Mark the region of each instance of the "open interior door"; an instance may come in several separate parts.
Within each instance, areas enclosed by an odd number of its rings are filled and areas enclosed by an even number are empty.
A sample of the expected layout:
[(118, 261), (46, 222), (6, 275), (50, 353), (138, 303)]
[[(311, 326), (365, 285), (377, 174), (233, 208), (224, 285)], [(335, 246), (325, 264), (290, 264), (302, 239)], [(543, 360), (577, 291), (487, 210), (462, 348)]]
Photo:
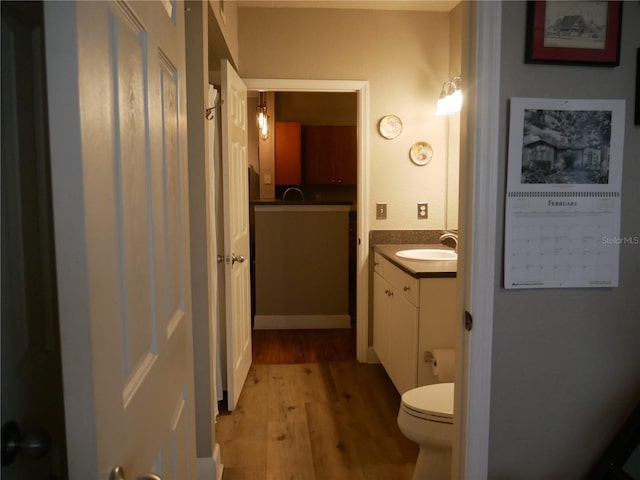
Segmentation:
[(151, 470), (167, 479), (196, 479), (188, 218), (184, 16), (182, 2), (119, 2), (44, 2), (45, 36), (50, 124), (53, 205), (69, 478), (100, 480), (131, 479)]
[(224, 217), (226, 324), (227, 378), (227, 394), (228, 410), (234, 410), (249, 370), (252, 358), (251, 337), (250, 278), (248, 168), (247, 145), (247, 90), (245, 85), (228, 61), (223, 58), (221, 66), (222, 122), (222, 154)]

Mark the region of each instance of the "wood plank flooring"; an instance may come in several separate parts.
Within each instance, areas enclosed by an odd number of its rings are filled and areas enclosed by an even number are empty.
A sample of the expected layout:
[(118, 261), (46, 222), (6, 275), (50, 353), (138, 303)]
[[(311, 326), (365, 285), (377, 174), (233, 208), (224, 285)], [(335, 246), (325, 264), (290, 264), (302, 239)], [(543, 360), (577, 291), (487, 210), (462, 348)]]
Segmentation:
[[(362, 364), (355, 361), (352, 350), (347, 359), (331, 357), (330, 332), (320, 335), (309, 332), (282, 331), (259, 335), (254, 344), (254, 352), (261, 360), (252, 366), (237, 407), (233, 412), (217, 416), (216, 440), (220, 445), (225, 480), (410, 480), (418, 451), (417, 446), (405, 438), (398, 429), (396, 420), (400, 397), (381, 365)], [(289, 355), (269, 346), (284, 345), (295, 339), (297, 346), (306, 345), (307, 356), (292, 349)], [(297, 364), (293, 359), (302, 357), (303, 361)], [(333, 353), (337, 356), (345, 355), (344, 351)], [(264, 359), (281, 359), (274, 363)], [(333, 332), (339, 336), (348, 332)]]
[(335, 361), (356, 360), (356, 338), (355, 327), (348, 329), (320, 329), (298, 330), (254, 330), (252, 334), (253, 364), (275, 364), (308, 363), (327, 361)]

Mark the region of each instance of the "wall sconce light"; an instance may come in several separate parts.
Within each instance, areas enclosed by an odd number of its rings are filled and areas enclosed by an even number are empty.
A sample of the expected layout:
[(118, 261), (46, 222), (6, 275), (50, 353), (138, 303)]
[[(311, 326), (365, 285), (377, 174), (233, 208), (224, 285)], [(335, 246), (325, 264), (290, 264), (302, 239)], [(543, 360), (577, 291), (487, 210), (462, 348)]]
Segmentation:
[(269, 134), (268, 129), (268, 120), (266, 100), (266, 93), (261, 91), (259, 94), (259, 102), (257, 108), (256, 119), (257, 117), (257, 124), (260, 137), (264, 140), (268, 139)]
[(445, 82), (444, 82), (437, 105), (437, 115), (447, 115), (461, 111), (462, 102), (461, 83), (461, 76), (457, 76)]

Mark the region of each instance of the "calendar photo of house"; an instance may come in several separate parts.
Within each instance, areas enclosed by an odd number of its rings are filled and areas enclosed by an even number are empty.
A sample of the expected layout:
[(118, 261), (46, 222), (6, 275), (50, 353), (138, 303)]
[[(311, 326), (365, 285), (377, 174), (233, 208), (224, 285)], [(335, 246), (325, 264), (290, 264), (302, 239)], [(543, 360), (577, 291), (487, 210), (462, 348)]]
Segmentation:
[(609, 180), (609, 161), (611, 137), (611, 124), (612, 112), (604, 110), (590, 111), (525, 109), (524, 114), (524, 124), (522, 154), (522, 184), (607, 184)]

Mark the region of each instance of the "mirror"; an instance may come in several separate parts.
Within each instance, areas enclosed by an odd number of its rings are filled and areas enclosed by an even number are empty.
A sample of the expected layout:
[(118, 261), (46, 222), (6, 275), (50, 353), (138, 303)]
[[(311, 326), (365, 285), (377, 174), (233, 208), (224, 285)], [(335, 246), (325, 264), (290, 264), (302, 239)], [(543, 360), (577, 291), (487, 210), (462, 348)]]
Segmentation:
[(446, 215), (445, 230), (458, 230), (459, 191), (460, 155), (461, 131), (461, 116), (459, 112), (448, 116), (448, 127), (447, 182)]

